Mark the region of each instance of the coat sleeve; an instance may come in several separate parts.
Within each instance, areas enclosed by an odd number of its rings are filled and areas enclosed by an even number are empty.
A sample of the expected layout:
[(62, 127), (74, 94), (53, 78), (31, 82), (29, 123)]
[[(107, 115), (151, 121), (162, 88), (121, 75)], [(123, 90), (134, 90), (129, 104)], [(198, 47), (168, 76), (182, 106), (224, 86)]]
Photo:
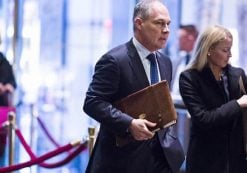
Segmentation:
[(117, 97), (118, 89), (119, 91), (120, 72), (118, 64), (116, 59), (109, 55), (104, 55), (97, 63), (95, 67), (95, 72), (91, 83), (89, 86), (84, 103), (83, 109), (88, 115), (96, 120), (104, 126), (108, 128), (112, 133), (120, 135), (126, 133), (129, 126), (132, 120), (132, 118), (126, 114), (123, 113), (117, 109), (112, 104)]
[(245, 73), (242, 69), (241, 74), (241, 75), (243, 83), (245, 90), (246, 93), (247, 91), (247, 78)]

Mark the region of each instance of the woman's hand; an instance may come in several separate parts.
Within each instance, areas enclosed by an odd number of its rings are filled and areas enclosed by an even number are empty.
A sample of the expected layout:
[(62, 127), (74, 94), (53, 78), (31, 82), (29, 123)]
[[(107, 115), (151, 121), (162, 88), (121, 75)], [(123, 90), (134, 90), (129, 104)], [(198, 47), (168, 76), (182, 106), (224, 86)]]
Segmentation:
[(247, 95), (243, 95), (242, 97), (237, 100), (237, 101), (241, 108), (246, 108), (247, 106)]

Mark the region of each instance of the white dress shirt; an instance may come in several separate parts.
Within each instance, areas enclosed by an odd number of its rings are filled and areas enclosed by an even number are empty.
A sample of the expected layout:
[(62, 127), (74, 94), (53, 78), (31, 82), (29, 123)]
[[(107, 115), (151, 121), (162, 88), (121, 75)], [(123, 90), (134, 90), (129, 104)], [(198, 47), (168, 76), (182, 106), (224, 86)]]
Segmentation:
[[(156, 56), (156, 53), (155, 52), (151, 52), (147, 49), (139, 42), (138, 41), (134, 36), (133, 38), (133, 43), (136, 48), (139, 55), (144, 68), (148, 79), (149, 81), (149, 83), (151, 83), (150, 70), (150, 61), (146, 58), (150, 53), (154, 53)], [(156, 62), (158, 71), (159, 82), (161, 78), (160, 77), (160, 71), (159, 71), (157, 59), (156, 58)]]

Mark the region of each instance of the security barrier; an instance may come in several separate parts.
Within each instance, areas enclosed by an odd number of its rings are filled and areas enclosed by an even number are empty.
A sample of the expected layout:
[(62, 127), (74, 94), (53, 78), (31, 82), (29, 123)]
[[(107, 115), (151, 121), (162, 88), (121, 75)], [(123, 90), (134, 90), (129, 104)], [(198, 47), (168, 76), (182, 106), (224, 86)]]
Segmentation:
[[(65, 145), (60, 145), (54, 140), (45, 126), (41, 119), (37, 117), (38, 121), (45, 133), (52, 142), (57, 148), (51, 151), (40, 156), (36, 156), (24, 138), (20, 130), (16, 127), (15, 122), (15, 113), (11, 111), (11, 112), (8, 113), (8, 119), (9, 120), (4, 123), (3, 122), (4, 129), (7, 129), (8, 139), (9, 148), (8, 153), (9, 166), (3, 167), (0, 168), (0, 173), (7, 173), (5, 172), (11, 173), (11, 171), (15, 171), (23, 168), (28, 167), (35, 165), (46, 168), (56, 168), (68, 163), (83, 151), (88, 148), (88, 139), (84, 139), (80, 141), (72, 142)], [(29, 156), (30, 160), (22, 163), (14, 164), (14, 152), (15, 136), (17, 136), (20, 142)], [(69, 154), (66, 157), (61, 160), (54, 163), (47, 163), (46, 161), (63, 153), (66, 152)]]

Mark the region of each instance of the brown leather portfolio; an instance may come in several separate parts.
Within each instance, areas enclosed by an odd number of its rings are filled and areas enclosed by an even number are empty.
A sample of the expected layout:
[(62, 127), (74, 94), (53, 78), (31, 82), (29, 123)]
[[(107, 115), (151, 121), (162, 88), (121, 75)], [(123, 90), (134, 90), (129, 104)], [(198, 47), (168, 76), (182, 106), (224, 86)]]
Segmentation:
[[(149, 130), (154, 131), (156, 131), (162, 128), (164, 128), (176, 123), (177, 116), (176, 112), (170, 93), (168, 82), (164, 80), (160, 82), (149, 86), (124, 98), (119, 101), (115, 103), (116, 108), (117, 108), (123, 112), (137, 119), (140, 118), (145, 119), (158, 124), (154, 127), (149, 129)], [(129, 142), (127, 142), (126, 137), (116, 137), (117, 141), (116, 141), (119, 146), (123, 145)]]

